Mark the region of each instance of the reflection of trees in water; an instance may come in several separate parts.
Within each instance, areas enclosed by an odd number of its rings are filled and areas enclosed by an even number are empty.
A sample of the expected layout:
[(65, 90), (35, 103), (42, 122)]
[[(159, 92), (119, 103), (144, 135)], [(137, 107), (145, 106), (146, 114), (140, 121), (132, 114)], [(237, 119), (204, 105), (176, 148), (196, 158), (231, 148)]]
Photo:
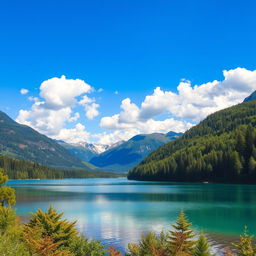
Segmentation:
[[(214, 233), (221, 231), (221, 233), (238, 234), (242, 232), (244, 225), (248, 225), (249, 229), (252, 231), (256, 230), (256, 224), (255, 220), (256, 212), (256, 187), (248, 185), (233, 185), (211, 184), (195, 184), (167, 185), (159, 186), (154, 184), (150, 186), (137, 186), (131, 185), (131, 189), (126, 192), (121, 191), (113, 193), (110, 188), (108, 192), (97, 192), (97, 186), (94, 191), (86, 192), (67, 192), (61, 191), (27, 187), (17, 188), (17, 202), (60, 202), (76, 202), (77, 207), (82, 204), (86, 206), (89, 202), (97, 205), (98, 200), (103, 199), (107, 206), (109, 212), (117, 210), (116, 214), (124, 215), (129, 214), (135, 221), (144, 223), (147, 221), (155, 223), (170, 223), (176, 216), (181, 207), (184, 209), (191, 220), (197, 228)], [(120, 209), (112, 208), (117, 201)], [(98, 205), (96, 210), (101, 211), (100, 205)]]

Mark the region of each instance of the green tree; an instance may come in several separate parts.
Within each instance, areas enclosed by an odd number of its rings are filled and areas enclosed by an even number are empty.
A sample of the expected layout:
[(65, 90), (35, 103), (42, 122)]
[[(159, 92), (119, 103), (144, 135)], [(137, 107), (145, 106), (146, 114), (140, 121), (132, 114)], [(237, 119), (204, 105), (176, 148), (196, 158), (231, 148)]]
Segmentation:
[(238, 256), (255, 256), (256, 254), (256, 250), (252, 243), (254, 236), (249, 235), (247, 227), (245, 227), (244, 234), (242, 235), (240, 235), (240, 242), (238, 243), (232, 243), (232, 245), (236, 248)]
[(239, 176), (240, 173), (243, 167), (241, 162), (239, 156), (238, 152), (234, 151), (232, 156), (233, 166), (231, 167), (233, 170), (235, 176)]
[(256, 169), (256, 161), (252, 155), (249, 160), (248, 169), (249, 167), (249, 172), (250, 174), (254, 174)]
[(15, 210), (14, 210), (9, 207), (4, 207), (0, 206), (0, 235), (3, 235), (11, 228), (16, 224), (17, 216), (16, 218)]
[(28, 228), (27, 226), (27, 228), (29, 232), (25, 232), (23, 235), (23, 238), (25, 242), (29, 248), (32, 255), (41, 256), (76, 256), (67, 249), (60, 248), (61, 244), (62, 246), (62, 241), (56, 242), (54, 242), (53, 239), (47, 236), (43, 236), (41, 232), (42, 232), (40, 228)]
[(212, 255), (210, 253), (209, 244), (207, 239), (203, 233), (201, 233), (197, 242), (194, 253), (194, 256), (208, 256)]
[(15, 205), (16, 202), (15, 197), (15, 191), (14, 189), (4, 185), (8, 180), (8, 176), (4, 175), (4, 170), (0, 168), (0, 204), (2, 207), (6, 205), (11, 205), (9, 206)]
[(176, 224), (172, 225), (175, 231), (171, 230), (170, 229), (169, 234), (168, 249), (172, 256), (181, 256), (179, 255), (186, 256), (193, 255), (195, 245), (195, 241), (192, 239), (196, 236), (195, 235), (194, 231), (190, 228), (192, 224), (188, 221), (183, 210), (182, 209), (177, 219)]
[(31, 229), (35, 229), (40, 231), (42, 237), (47, 237), (51, 239), (55, 243), (60, 243), (60, 247), (68, 247), (70, 243), (71, 243), (73, 239), (77, 238), (77, 232), (75, 228), (75, 226), (76, 222), (70, 222), (65, 219), (62, 219), (63, 213), (59, 213), (51, 206), (50, 206), (47, 212), (43, 212), (40, 208), (36, 213), (33, 214), (29, 221), (25, 226), (24, 230), (25, 234), (31, 232)]
[(12, 232), (8, 233), (8, 235), (2, 235), (0, 238), (0, 248), (1, 256), (31, 256), (27, 247), (21, 238), (20, 232), (15, 231)]
[(130, 256), (167, 256), (168, 254), (166, 247), (166, 242), (167, 236), (162, 232), (159, 237), (154, 233), (150, 232), (146, 234), (142, 234), (141, 238), (138, 244), (130, 243), (128, 245), (128, 251), (127, 255)]
[(86, 238), (81, 234), (74, 239), (72, 241), (69, 246), (69, 249), (74, 255), (79, 256), (86, 256), (84, 255), (93, 256), (101, 256), (105, 255), (106, 251), (103, 245), (99, 242), (94, 240), (90, 240), (87, 238)]

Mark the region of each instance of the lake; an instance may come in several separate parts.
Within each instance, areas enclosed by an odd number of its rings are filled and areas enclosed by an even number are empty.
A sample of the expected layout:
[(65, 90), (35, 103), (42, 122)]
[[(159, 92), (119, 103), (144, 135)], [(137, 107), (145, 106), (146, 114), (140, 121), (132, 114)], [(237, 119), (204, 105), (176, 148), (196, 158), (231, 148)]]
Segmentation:
[(202, 230), (208, 234), (213, 244), (227, 244), (231, 241), (234, 241), (243, 230), (246, 224), (251, 232), (256, 232), (256, 185), (234, 185), (191, 183), (169, 183), (130, 181), (124, 178), (114, 179), (75, 179), (53, 180), (17, 180), (9, 181), (8, 184), (16, 189), (17, 201), (16, 208), (19, 215), (26, 220), (31, 212), (35, 212), (39, 208), (46, 210), (51, 204), (60, 211), (64, 211), (66, 219), (78, 221), (77, 228), (87, 236), (100, 240), (105, 244), (115, 246), (123, 251), (128, 242), (137, 241), (142, 232), (153, 231), (158, 233), (163, 229), (167, 230), (175, 220), (180, 210), (183, 209), (196, 230)]

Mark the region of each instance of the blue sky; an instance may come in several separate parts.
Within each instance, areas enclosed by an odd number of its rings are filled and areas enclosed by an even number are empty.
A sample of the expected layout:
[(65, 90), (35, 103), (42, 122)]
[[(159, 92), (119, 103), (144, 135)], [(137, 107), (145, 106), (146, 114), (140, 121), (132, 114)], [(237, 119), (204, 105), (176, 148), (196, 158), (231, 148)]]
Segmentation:
[[(0, 93), (1, 97), (0, 108), (13, 118), (28, 124), (40, 131), (53, 137), (59, 138), (60, 129), (73, 129), (78, 123), (86, 127), (80, 135), (71, 135), (73, 139), (69, 140), (67, 130), (65, 140), (74, 141), (86, 139), (108, 143), (127, 138), (138, 132), (164, 132), (168, 129), (185, 130), (211, 112), (241, 101), (243, 96), (254, 90), (254, 76), (256, 53), (255, 15), (256, 1), (208, 1), (176, 0), (144, 1), (140, 0), (120, 1), (85, 1), (28, 1), (2, 1), (0, 11), (1, 36), (0, 45)], [(57, 132), (40, 127), (39, 123), (47, 120), (47, 112), (43, 116), (44, 120), (40, 120), (30, 113), (26, 118), (18, 116), (20, 109), (30, 111), (33, 103), (28, 97), (40, 97), (39, 101), (46, 102), (39, 95), (41, 82), (55, 77), (60, 78), (63, 74), (68, 79), (81, 79), (96, 89), (87, 95), (98, 105), (99, 114), (92, 119), (86, 118), (84, 107), (78, 104), (69, 105), (73, 114), (78, 112), (81, 117), (72, 122), (65, 119)], [(195, 86), (218, 80), (221, 94), (216, 95), (216, 89), (209, 92), (190, 92), (196, 102), (192, 101), (189, 96), (179, 92), (177, 88), (182, 79), (190, 80), (185, 82), (186, 91)], [(175, 102), (175, 106), (164, 104), (163, 109), (155, 105), (160, 98)], [(189, 113), (184, 104), (197, 108), (198, 100), (201, 108), (193, 110), (204, 114)], [(223, 70), (236, 70), (228, 74), (228, 85), (221, 83), (224, 79)], [(121, 101), (130, 98), (130, 103), (125, 100), (126, 108), (120, 109)], [(162, 88), (160, 92), (153, 97), (153, 92), (158, 87)], [(29, 92), (23, 95), (19, 91), (25, 87)], [(84, 95), (75, 96), (78, 103)], [(152, 128), (147, 130), (142, 124), (144, 123)], [(145, 96), (152, 97), (145, 103)], [(102, 140), (104, 131), (108, 136)], [(153, 122), (168, 120), (164, 123)], [(103, 92), (97, 92), (100, 87)], [(183, 101), (183, 106), (178, 102)], [(161, 97), (161, 92), (165, 92)]]

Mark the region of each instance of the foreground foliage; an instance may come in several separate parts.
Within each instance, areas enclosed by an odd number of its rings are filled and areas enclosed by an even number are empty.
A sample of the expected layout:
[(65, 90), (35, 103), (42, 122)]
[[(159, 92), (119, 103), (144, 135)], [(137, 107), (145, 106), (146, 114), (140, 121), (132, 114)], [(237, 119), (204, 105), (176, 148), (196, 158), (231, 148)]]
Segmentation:
[(4, 175), (4, 170), (0, 168), (0, 204), (2, 207), (6, 205), (8, 205), (10, 206), (15, 204), (16, 203), (15, 198), (15, 193), (14, 189), (11, 188), (5, 185), (5, 184), (8, 180), (8, 176), (6, 175)]
[[(21, 224), (18, 220), (14, 210), (9, 207), (4, 207), (0, 206), (0, 248), (1, 256), (96, 256), (102, 256), (106, 255), (113, 256), (123, 256), (121, 252), (112, 247), (107, 250), (100, 242), (86, 238), (75, 229), (75, 222), (70, 222), (62, 218), (62, 214), (57, 212), (52, 206), (45, 212), (39, 210), (32, 216), (27, 224)], [(187, 219), (182, 210), (176, 222), (168, 232), (162, 232), (159, 236), (152, 232), (142, 235), (141, 239), (136, 243), (129, 243), (125, 256), (210, 256), (216, 254), (212, 253), (206, 236), (202, 232), (198, 237), (191, 227), (191, 223)], [(229, 256), (237, 255), (242, 256), (256, 256), (256, 251), (253, 236), (249, 235), (247, 229), (244, 234), (240, 236), (240, 240), (237, 244), (232, 244), (232, 248), (225, 251), (224, 255)]]

